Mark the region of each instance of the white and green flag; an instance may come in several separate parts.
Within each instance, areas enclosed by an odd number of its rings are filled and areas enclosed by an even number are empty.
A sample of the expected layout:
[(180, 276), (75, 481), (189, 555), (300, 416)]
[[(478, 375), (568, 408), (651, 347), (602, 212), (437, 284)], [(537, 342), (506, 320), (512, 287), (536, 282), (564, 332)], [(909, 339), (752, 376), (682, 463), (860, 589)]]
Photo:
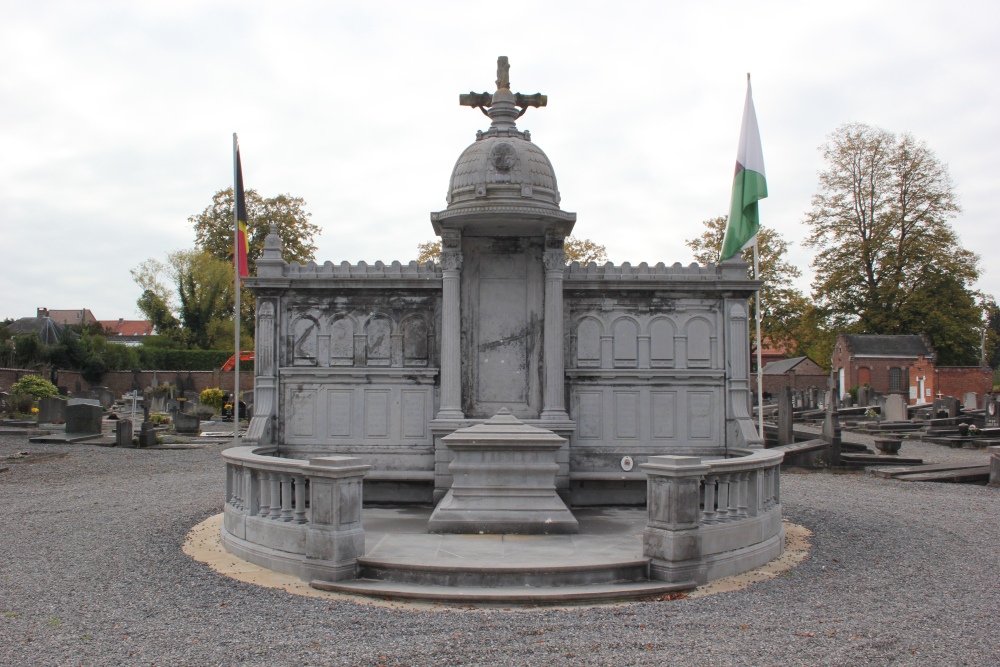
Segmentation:
[(731, 208), (720, 257), (720, 261), (727, 260), (754, 243), (759, 228), (758, 201), (767, 197), (767, 189), (761, 143), (748, 74), (748, 83), (733, 186)]

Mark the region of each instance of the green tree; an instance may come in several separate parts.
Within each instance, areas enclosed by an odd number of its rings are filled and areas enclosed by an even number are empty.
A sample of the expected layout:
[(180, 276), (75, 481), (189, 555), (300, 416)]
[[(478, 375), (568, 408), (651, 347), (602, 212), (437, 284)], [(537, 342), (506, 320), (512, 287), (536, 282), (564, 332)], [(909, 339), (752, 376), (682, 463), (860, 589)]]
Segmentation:
[(147, 260), (132, 270), (133, 279), (144, 290), (137, 303), (140, 309), (158, 328), (158, 333), (193, 349), (233, 349), (234, 272), (233, 265), (199, 249), (172, 252), (165, 263), (154, 259)]
[(1000, 308), (992, 297), (984, 298), (983, 308), (986, 314), (986, 357), (988, 365), (995, 370), (1000, 370)]
[[(263, 199), (254, 189), (246, 190), (248, 240), (249, 244), (248, 267), (251, 275), (255, 274), (256, 260), (262, 255), (265, 238), (269, 233), (271, 224), (276, 225), (278, 234), (282, 241), (283, 257), (286, 261), (306, 262), (314, 259), (316, 248), (314, 239), (320, 227), (308, 221), (312, 214), (305, 211), (305, 200), (285, 194)], [(232, 187), (216, 192), (210, 205), (199, 214), (191, 216), (188, 220), (194, 227), (197, 247), (215, 257), (232, 265), (234, 246), (234, 200)]]
[(962, 247), (949, 221), (960, 211), (947, 168), (926, 145), (908, 134), (897, 135), (869, 125), (856, 123), (840, 126), (821, 149), (827, 167), (819, 175), (819, 187), (805, 220), (812, 230), (806, 244), (818, 251), (813, 263), (817, 276), (813, 284), (814, 297), (829, 311), (835, 328), (877, 334), (925, 332), (930, 336), (942, 360), (968, 360), (971, 349), (968, 336), (956, 336), (959, 329), (980, 330), (981, 316), (968, 306), (979, 296), (968, 287), (978, 278), (978, 255)]
[[(570, 236), (565, 239), (564, 248), (567, 264), (577, 261), (582, 264), (593, 263), (603, 263), (607, 261), (606, 247), (588, 239), (580, 239)], [(422, 264), (428, 261), (438, 262), (441, 250), (441, 242), (431, 240), (417, 245), (418, 254), (416, 261)]]
[[(801, 271), (786, 260), (788, 244), (779, 233), (769, 227), (761, 226), (758, 235), (759, 265), (761, 278), (764, 282), (760, 292), (760, 301), (762, 314), (761, 335), (773, 343), (779, 343), (790, 348), (797, 348), (797, 337), (806, 302), (800, 290), (795, 287), (794, 280), (801, 276)], [(700, 237), (686, 241), (686, 245), (693, 250), (696, 261), (705, 264), (717, 262), (721, 252), (728, 216), (719, 216), (702, 222), (705, 230)], [(748, 263), (748, 277), (753, 277), (753, 249), (743, 250), (742, 259)], [(751, 300), (750, 306), (751, 318), (756, 318), (755, 302)], [(755, 327), (751, 326), (751, 339), (756, 340)]]

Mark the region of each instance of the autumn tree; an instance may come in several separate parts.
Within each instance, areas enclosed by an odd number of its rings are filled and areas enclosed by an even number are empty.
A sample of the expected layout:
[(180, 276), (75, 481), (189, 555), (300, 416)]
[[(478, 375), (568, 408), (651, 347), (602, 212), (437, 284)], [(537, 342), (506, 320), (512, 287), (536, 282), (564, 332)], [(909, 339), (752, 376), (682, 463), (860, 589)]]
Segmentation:
[[(801, 271), (786, 260), (788, 244), (776, 230), (761, 225), (758, 235), (759, 265), (761, 278), (764, 282), (760, 292), (760, 301), (762, 317), (761, 336), (790, 348), (795, 348), (796, 335), (806, 303), (801, 291), (795, 287), (794, 280), (801, 276)], [(696, 261), (704, 264), (717, 262), (722, 248), (728, 216), (722, 216), (703, 221), (705, 231), (697, 238), (685, 242), (693, 250)], [(742, 259), (748, 263), (748, 277), (753, 277), (753, 248), (743, 250)], [(751, 317), (756, 318), (755, 303), (751, 301)], [(751, 337), (755, 338), (755, 331), (751, 331)]]
[(959, 213), (959, 206), (946, 165), (922, 142), (907, 134), (897, 135), (877, 127), (857, 123), (840, 126), (821, 149), (826, 167), (819, 175), (819, 187), (805, 221), (812, 230), (805, 244), (818, 251), (813, 264), (817, 276), (813, 284), (814, 298), (830, 312), (835, 327), (873, 334), (929, 334), (942, 363), (955, 364), (976, 363), (982, 315), (974, 308), (978, 294), (969, 287), (978, 277), (978, 255), (962, 247), (949, 221)]
[(139, 309), (157, 328), (158, 333), (193, 349), (232, 349), (234, 335), (233, 315), (235, 279), (233, 265), (201, 250), (185, 250), (169, 254), (165, 263), (155, 259), (148, 259), (132, 270), (133, 279), (143, 290), (137, 302)]
[[(593, 263), (607, 263), (606, 247), (589, 239), (580, 239), (570, 236), (564, 240), (564, 249), (567, 264), (577, 261), (582, 264)], [(416, 261), (421, 264), (430, 261), (437, 262), (440, 256), (441, 246), (440, 241), (428, 241), (417, 245), (418, 254)]]
[[(263, 199), (254, 189), (246, 190), (248, 241), (249, 245), (248, 264), (250, 274), (254, 276), (256, 260), (263, 254), (264, 242), (272, 224), (276, 225), (283, 249), (283, 260), (303, 263), (314, 259), (316, 249), (314, 239), (320, 227), (308, 221), (312, 214), (305, 211), (305, 200), (285, 194)], [(210, 205), (198, 214), (187, 219), (194, 226), (196, 246), (221, 260), (233, 263), (234, 239), (234, 200), (232, 187), (216, 192)]]

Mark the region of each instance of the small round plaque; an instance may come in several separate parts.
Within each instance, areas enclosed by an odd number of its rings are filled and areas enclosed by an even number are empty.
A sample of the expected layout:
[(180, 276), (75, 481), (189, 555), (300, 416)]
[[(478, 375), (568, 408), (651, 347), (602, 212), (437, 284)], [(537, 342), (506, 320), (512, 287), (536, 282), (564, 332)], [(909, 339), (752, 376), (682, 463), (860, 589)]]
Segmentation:
[(621, 459), (621, 466), (622, 470), (627, 472), (632, 470), (634, 465), (634, 460), (630, 456), (626, 456)]
[(516, 162), (516, 153), (514, 148), (510, 144), (504, 143), (499, 143), (491, 149), (490, 159), (495, 169), (501, 172), (506, 172), (512, 169)]

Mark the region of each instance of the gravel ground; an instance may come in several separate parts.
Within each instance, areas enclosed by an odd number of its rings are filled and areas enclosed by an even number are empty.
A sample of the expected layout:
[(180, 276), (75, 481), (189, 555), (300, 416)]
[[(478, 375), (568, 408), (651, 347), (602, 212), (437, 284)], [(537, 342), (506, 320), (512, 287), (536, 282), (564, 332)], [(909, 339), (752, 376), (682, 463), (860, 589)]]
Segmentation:
[[(120, 450), (83, 445), (29, 445), (24, 437), (0, 437), (0, 456), (19, 451), (68, 451), (67, 458), (13, 466), (0, 476), (0, 501), (9, 511), (0, 518), (0, 665), (754, 665), (999, 665), (997, 625), (1000, 620), (1000, 490), (980, 486), (897, 482), (860, 474), (784, 474), (783, 500), (786, 517), (813, 530), (813, 549), (804, 563), (787, 574), (740, 591), (684, 600), (565, 610), (413, 610), (300, 597), (231, 580), (186, 557), (180, 550), (185, 534), (194, 524), (222, 510), (223, 468), (219, 453), (226, 445), (183, 451)], [(902, 453), (934, 460), (986, 460), (987, 453), (906, 442)]]

